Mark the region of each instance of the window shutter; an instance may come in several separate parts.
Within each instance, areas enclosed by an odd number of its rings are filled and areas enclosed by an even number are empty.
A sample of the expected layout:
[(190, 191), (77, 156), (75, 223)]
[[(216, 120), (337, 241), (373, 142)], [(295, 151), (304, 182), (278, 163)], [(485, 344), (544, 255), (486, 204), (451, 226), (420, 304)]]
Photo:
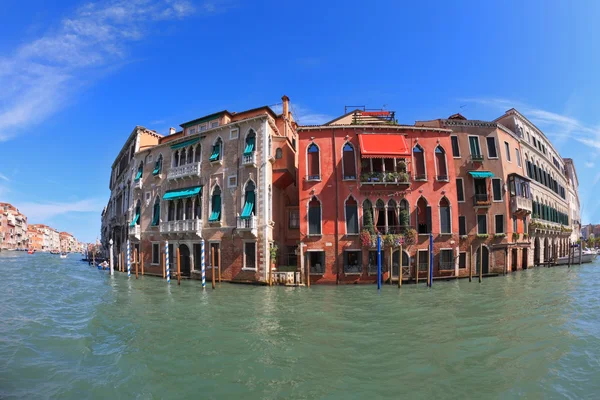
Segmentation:
[(432, 213), (431, 206), (427, 206), (426, 209), (426, 217), (427, 229), (427, 233), (431, 233), (432, 231)]

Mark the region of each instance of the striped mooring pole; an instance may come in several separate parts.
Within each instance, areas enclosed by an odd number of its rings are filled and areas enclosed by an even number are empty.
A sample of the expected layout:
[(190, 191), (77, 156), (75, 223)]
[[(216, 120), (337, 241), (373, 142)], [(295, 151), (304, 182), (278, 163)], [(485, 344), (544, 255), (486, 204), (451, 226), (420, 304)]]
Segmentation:
[(201, 273), (202, 287), (204, 290), (206, 285), (205, 268), (205, 243), (203, 239), (201, 242)]
[(165, 243), (166, 265), (166, 275), (167, 283), (170, 283), (170, 271), (169, 252), (169, 245), (167, 240)]
[(130, 242), (131, 241), (127, 240), (127, 274), (128, 278), (130, 277), (131, 273), (131, 268), (130, 249)]

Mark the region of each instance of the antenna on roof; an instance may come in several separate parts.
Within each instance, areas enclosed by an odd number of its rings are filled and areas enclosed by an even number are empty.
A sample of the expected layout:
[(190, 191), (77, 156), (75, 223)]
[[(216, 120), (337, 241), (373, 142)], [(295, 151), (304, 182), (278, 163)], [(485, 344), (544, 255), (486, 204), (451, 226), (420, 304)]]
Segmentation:
[(465, 108), (468, 106), (465, 104), (458, 107), (461, 109)]

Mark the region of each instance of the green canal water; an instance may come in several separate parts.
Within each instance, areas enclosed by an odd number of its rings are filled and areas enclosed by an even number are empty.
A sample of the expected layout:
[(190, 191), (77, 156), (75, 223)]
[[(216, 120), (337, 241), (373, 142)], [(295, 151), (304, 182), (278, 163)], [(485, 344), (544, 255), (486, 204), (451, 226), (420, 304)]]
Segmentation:
[(181, 287), (153, 277), (127, 279), (125, 273), (112, 277), (79, 261), (80, 256), (72, 255), (65, 261), (54, 255), (5, 252), (0, 253), (0, 399), (24, 398), (97, 399), (176, 399), (243, 399), (486, 398), (598, 398), (600, 394), (600, 265), (534, 269), (485, 280), (481, 285), (475, 281), (434, 282), (433, 288), (406, 284), (402, 289), (385, 285), (379, 294), (374, 286), (315, 286), (308, 288), (263, 287), (224, 284), (216, 290), (202, 290), (198, 281), (183, 281)]

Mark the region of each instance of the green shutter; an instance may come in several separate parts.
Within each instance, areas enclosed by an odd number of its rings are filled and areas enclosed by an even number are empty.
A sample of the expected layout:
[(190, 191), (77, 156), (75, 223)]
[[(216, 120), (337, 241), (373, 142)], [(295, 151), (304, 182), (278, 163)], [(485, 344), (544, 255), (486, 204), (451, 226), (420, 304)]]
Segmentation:
[(175, 190), (171, 190), (166, 192), (163, 197), (163, 200), (174, 200), (192, 197), (200, 193), (201, 193), (202, 186), (194, 186), (196, 187), (191, 187)]
[(480, 156), (481, 154), (480, 152), (478, 138), (476, 137), (469, 137), (470, 149), (472, 157), (473, 156)]
[(142, 168), (139, 168), (137, 173), (135, 177), (135, 180), (136, 182), (140, 180), (142, 176)]
[(156, 161), (154, 170), (153, 171), (153, 175), (157, 175), (161, 172), (162, 162), (161, 164), (161, 159), (160, 159)]
[(219, 159), (220, 151), (220, 145), (215, 145), (214, 147), (213, 145), (213, 150), (211, 155), (209, 159), (209, 161), (216, 161)]
[(254, 151), (255, 139), (256, 138), (252, 137), (250, 139), (249, 137), (243, 154), (245, 156), (249, 155)]
[(246, 195), (246, 202), (243, 210), (241, 216), (242, 219), (247, 219), (251, 217), (252, 211), (254, 207), (255, 199), (255, 193), (253, 192), (248, 192)]
[(138, 208), (136, 211), (136, 214), (130, 225), (132, 227), (136, 225), (140, 217), (140, 213)]
[(213, 195), (213, 199), (212, 200), (213, 202), (211, 215), (209, 217), (209, 222), (212, 222), (219, 221), (220, 217), (221, 207), (221, 200), (220, 195)]
[(156, 226), (159, 224), (160, 216), (160, 204), (158, 203), (154, 205), (154, 214), (152, 222), (152, 226)]

